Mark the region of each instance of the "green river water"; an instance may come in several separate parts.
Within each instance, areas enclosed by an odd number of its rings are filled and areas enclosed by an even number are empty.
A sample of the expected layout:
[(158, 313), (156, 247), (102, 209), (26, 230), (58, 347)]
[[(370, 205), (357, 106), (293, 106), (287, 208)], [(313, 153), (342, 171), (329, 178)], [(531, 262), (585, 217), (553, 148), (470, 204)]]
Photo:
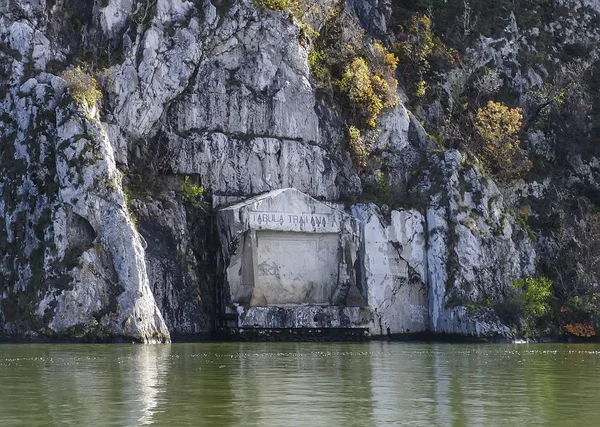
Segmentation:
[(437, 426), (600, 426), (600, 344), (479, 345), (370, 342), (357, 344), (304, 343), (215, 343), (159, 345), (0, 345), (0, 426), (139, 426), (382, 426), (386, 425)]

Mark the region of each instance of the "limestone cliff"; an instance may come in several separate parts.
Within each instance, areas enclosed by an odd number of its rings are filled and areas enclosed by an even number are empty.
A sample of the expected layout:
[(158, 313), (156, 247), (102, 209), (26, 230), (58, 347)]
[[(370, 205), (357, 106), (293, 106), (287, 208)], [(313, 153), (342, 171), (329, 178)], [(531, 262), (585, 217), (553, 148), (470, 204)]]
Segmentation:
[[(361, 220), (364, 236), (357, 276), (370, 314), (371, 335), (427, 332), (510, 338), (526, 327), (553, 334), (566, 322), (598, 323), (596, 293), (598, 280), (596, 236), (600, 164), (595, 143), (598, 133), (598, 24), (600, 8), (596, 2), (573, 0), (520, 2), (320, 0), (312, 3), (293, 0), (0, 0), (0, 338), (132, 339), (145, 342), (211, 334), (219, 314), (224, 270), (215, 217), (216, 208), (276, 189), (292, 187), (320, 200), (346, 204), (347, 213)], [(553, 279), (556, 311), (568, 315), (532, 325), (528, 312), (510, 309), (519, 296), (515, 280), (545, 275)], [(486, 107), (499, 104), (495, 111), (522, 118), (515, 133), (503, 120), (485, 134)]]

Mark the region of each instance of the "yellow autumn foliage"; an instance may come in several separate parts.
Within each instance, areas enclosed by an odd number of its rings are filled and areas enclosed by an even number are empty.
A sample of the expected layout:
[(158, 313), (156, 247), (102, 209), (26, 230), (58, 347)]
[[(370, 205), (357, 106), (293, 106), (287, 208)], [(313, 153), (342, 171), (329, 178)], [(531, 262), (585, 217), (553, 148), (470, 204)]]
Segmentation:
[(519, 134), (522, 126), (523, 116), (522, 112), (520, 108), (511, 108), (499, 102), (490, 101), (483, 107), (478, 109), (475, 116), (475, 122), (474, 127), (480, 140), (481, 151), (480, 154), (485, 162), (493, 167), (503, 170), (511, 169), (513, 161), (518, 154), (520, 145)]
[(399, 101), (396, 91), (397, 82), (392, 79), (392, 84), (380, 75), (372, 73), (365, 59), (361, 57), (357, 57), (347, 65), (339, 82), (339, 87), (341, 91), (346, 97), (354, 109), (362, 118), (368, 127), (375, 127), (377, 119), (384, 108), (393, 108)]

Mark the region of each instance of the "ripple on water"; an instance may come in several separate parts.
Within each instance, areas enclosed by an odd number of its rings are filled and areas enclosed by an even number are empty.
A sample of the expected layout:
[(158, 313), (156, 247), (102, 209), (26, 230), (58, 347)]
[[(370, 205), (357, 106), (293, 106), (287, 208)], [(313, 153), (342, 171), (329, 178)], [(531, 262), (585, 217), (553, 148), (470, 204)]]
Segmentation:
[(365, 426), (396, 425), (439, 426), (596, 425), (600, 415), (597, 398), (600, 394), (599, 345), (516, 345), (418, 344), (373, 342), (361, 344), (277, 343), (182, 344), (149, 346), (125, 345), (0, 345), (0, 425), (119, 425), (286, 426)]

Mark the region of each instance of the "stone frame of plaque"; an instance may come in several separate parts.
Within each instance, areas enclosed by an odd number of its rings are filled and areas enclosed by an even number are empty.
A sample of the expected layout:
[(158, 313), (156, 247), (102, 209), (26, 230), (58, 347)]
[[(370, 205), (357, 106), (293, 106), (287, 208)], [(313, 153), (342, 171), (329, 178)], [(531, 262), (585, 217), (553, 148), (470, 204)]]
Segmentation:
[(366, 292), (358, 281), (355, 266), (358, 260), (361, 243), (361, 225), (359, 221), (334, 206), (319, 201), (295, 189), (289, 188), (270, 192), (222, 209), (218, 213), (218, 223), (225, 273), (224, 299), (227, 304), (239, 307), (347, 306), (362, 307), (366, 305)]

